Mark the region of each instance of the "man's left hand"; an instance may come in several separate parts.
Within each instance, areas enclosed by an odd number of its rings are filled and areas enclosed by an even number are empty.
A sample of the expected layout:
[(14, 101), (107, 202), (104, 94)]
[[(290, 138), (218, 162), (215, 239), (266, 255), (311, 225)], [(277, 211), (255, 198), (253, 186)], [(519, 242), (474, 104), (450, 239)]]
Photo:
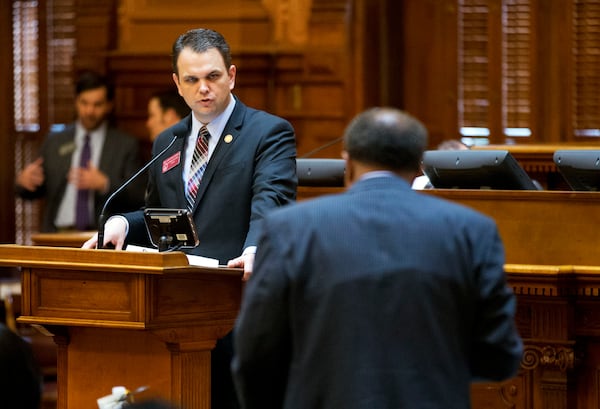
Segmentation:
[(243, 281), (247, 281), (250, 277), (252, 273), (253, 266), (255, 255), (254, 253), (247, 253), (228, 261), (227, 267), (234, 268), (244, 268), (244, 273), (242, 279)]

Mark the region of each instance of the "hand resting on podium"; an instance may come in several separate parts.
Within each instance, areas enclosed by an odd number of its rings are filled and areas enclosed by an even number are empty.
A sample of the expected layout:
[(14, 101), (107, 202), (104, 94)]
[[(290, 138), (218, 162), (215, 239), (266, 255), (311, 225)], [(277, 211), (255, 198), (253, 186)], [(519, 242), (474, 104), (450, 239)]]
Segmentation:
[(98, 233), (96, 233), (82, 245), (82, 249), (89, 249), (102, 248), (109, 244), (112, 244), (116, 250), (122, 250), (123, 248), (128, 228), (126, 219), (120, 216), (116, 216), (109, 218), (104, 227), (104, 239), (102, 244), (98, 246)]

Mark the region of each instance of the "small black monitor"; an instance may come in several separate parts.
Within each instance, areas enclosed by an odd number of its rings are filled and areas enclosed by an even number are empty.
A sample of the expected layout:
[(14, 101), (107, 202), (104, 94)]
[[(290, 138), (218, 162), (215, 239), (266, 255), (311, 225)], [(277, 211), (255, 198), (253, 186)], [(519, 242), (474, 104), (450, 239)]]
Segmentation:
[(425, 152), (422, 163), (424, 172), (434, 188), (514, 190), (538, 190), (538, 187), (516, 160), (507, 150), (432, 150)]
[(299, 186), (344, 187), (345, 162), (343, 159), (323, 158), (299, 158), (296, 160), (298, 181)]
[(572, 190), (579, 191), (600, 191), (600, 150), (556, 150), (553, 156), (554, 163), (565, 180)]
[(168, 251), (173, 251), (185, 248), (193, 248), (197, 246), (199, 242), (194, 222), (190, 212), (186, 209), (148, 208), (144, 210), (144, 214), (147, 230), (152, 244), (158, 248), (159, 252)]

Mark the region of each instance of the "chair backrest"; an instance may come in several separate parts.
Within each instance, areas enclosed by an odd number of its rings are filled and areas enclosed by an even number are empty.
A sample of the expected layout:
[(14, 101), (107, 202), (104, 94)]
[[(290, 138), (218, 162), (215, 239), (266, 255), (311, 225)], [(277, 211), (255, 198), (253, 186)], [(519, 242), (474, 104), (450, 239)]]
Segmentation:
[(321, 158), (296, 158), (297, 167), (298, 185), (303, 186), (341, 187), (344, 186), (345, 161), (341, 159)]

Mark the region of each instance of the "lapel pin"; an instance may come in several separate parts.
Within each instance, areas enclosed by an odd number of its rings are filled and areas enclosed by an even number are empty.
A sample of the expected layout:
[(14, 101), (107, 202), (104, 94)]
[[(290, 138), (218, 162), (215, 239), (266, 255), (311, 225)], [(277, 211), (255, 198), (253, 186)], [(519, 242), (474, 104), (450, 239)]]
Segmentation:
[(232, 142), (233, 138), (234, 137), (230, 134), (229, 134), (224, 137), (224, 142), (228, 144)]
[(64, 144), (59, 147), (59, 154), (60, 156), (64, 156), (68, 154), (70, 154), (75, 150), (76, 146), (74, 142), (70, 142)]

